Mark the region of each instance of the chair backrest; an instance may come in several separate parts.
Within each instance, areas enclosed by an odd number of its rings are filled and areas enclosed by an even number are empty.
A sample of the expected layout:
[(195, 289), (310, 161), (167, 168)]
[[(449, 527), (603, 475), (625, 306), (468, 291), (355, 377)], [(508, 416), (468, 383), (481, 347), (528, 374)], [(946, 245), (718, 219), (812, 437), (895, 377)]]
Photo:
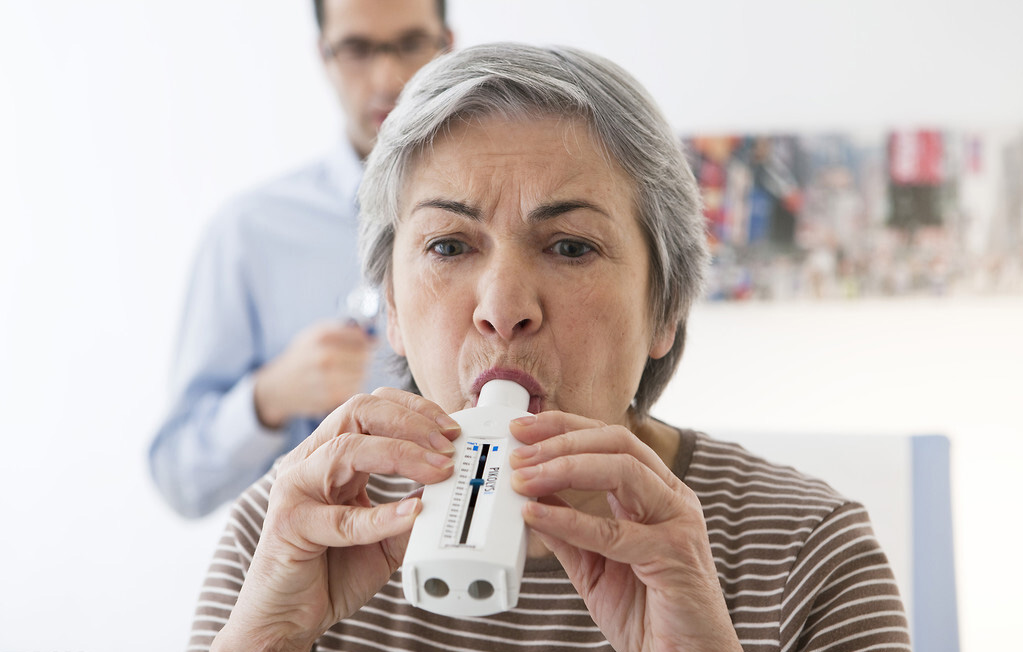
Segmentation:
[(959, 643), (950, 486), (949, 439), (942, 435), (888, 436), (743, 433), (714, 433), (715, 438), (735, 442), (772, 462), (792, 466), (805, 473), (822, 479), (848, 498), (861, 502), (868, 509), (877, 536), (889, 557), (909, 614), (914, 647), (917, 652), (959, 652)]

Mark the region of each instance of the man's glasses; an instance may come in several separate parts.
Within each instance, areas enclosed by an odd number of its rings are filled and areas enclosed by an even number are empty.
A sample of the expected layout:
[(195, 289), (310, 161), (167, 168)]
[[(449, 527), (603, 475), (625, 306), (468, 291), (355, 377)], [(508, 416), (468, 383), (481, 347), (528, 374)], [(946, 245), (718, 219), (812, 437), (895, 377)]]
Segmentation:
[(412, 33), (390, 42), (376, 42), (361, 38), (348, 38), (332, 44), (325, 43), (321, 45), (324, 57), (335, 60), (338, 64), (347, 68), (356, 69), (366, 67), (380, 54), (393, 54), (401, 64), (409, 66), (424, 64), (449, 45), (446, 38), (423, 33)]

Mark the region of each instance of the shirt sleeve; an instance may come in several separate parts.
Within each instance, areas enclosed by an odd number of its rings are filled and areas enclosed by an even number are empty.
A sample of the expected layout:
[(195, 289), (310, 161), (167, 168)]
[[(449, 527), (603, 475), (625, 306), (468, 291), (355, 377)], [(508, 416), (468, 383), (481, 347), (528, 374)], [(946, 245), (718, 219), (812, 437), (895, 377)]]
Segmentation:
[(890, 565), (874, 534), (865, 509), (857, 503), (847, 503), (834, 510), (809, 536), (793, 567), (787, 582), (782, 608), (780, 640), (783, 652), (825, 650), (836, 652), (867, 650), (911, 650), (907, 619)]
[(204, 515), (236, 496), (264, 473), (275, 459), (289, 448), (285, 431), (265, 428), (256, 417), (253, 395), (253, 371), (263, 363), (259, 353), (259, 324), (246, 277), (243, 243), (232, 221), (222, 217), (212, 226), (198, 252), (186, 298), (178, 342), (172, 364), (172, 407), (150, 446), (149, 459), (153, 481), (169, 504), (182, 515), (193, 518)]

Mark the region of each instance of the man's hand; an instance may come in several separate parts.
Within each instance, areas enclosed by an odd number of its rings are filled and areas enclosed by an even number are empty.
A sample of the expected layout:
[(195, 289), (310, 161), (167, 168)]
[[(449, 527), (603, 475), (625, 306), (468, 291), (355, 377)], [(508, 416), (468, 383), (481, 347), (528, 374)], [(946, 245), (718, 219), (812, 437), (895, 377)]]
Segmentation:
[(256, 412), (261, 423), (270, 428), (279, 428), (290, 419), (298, 416), (313, 417), (329, 413), (361, 390), (369, 369), (375, 339), (357, 326), (333, 321), (314, 324), (299, 333), (282, 353), (255, 373), (254, 397)]

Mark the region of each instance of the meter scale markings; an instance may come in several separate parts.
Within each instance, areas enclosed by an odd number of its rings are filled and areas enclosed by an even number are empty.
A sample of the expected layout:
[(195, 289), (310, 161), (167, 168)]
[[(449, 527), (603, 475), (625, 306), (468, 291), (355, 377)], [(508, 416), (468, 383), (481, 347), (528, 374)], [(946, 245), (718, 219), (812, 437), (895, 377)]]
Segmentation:
[[(474, 532), (482, 532), (490, 515), (481, 513), (484, 509), (480, 502), (481, 493), (486, 493), (486, 487), (496, 481), (499, 468), (495, 454), (500, 450), (499, 444), (476, 441), (468, 441), (465, 445), (458, 467), (457, 480), (451, 494), (451, 500), (442, 531), (442, 546), (475, 547), (483, 543), (478, 535), (473, 537)], [(477, 528), (473, 528), (473, 523), (477, 523)]]

